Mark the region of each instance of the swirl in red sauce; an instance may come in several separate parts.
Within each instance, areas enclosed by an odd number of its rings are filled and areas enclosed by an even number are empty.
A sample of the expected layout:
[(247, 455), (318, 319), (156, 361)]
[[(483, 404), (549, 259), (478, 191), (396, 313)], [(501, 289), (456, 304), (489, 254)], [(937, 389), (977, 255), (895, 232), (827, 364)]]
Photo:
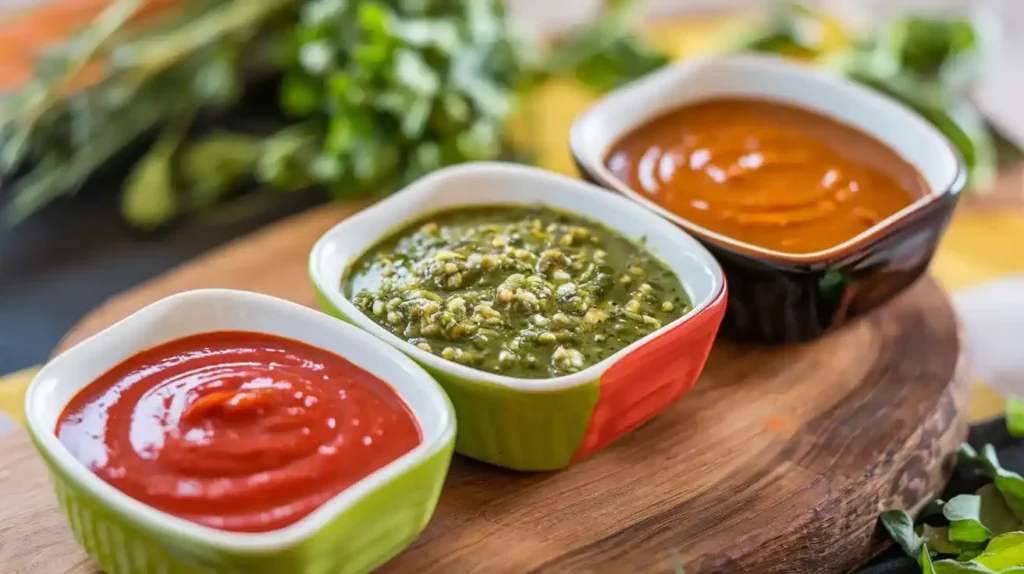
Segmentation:
[(266, 532), (297, 522), (343, 490), (417, 446), (421, 440), (420, 430), (410, 410), (387, 384), (335, 354), (290, 339), (250, 332), (213, 332), (177, 339), (137, 354), (99, 377), (70, 401), (57, 424), (57, 436), (72, 454), (101, 478), (131, 497), (161, 510), (209, 527), (238, 532)]
[(929, 192), (927, 185), (916, 169), (883, 144), (853, 128), (807, 110), (760, 100), (720, 99), (683, 107), (653, 120), (630, 133), (614, 146), (605, 163), (616, 177), (670, 211), (709, 230), (757, 246), (791, 254), (812, 253), (845, 243)]

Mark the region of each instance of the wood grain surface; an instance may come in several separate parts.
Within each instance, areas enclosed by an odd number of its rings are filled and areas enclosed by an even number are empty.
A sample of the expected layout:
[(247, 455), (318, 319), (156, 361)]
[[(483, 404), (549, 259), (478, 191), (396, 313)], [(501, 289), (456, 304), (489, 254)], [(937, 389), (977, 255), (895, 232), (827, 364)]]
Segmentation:
[[(821, 573), (850, 571), (889, 544), (876, 525), (877, 513), (891, 507), (918, 509), (938, 492), (952, 468), (955, 449), (967, 430), (967, 380), (954, 317), (945, 296), (931, 279), (924, 279), (892, 303), (814, 344), (785, 348), (743, 347), (719, 342), (694, 390), (654, 420), (584, 462), (558, 473), (515, 474), (456, 456), (435, 517), (416, 544), (382, 569), (386, 572), (670, 572), (676, 560), (688, 573)], [(356, 208), (352, 206), (331, 206), (306, 213), (227, 246), (106, 303), (69, 334), (64, 348), (163, 296), (197, 287), (226, 287), (256, 290), (312, 305), (315, 297), (306, 276), (308, 249), (323, 231)], [(48, 486), (44, 468), (23, 431), (0, 440), (0, 568), (6, 574), (93, 573), (91, 565), (73, 541)]]

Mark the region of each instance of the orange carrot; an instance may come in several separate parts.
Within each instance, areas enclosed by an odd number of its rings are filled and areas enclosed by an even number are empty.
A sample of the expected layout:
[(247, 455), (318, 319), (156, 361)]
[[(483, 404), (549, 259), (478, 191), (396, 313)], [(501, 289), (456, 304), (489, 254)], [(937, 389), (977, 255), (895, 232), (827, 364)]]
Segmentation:
[[(35, 59), (47, 45), (68, 39), (79, 29), (91, 21), (110, 4), (112, 0), (55, 0), (45, 5), (16, 14), (0, 21), (0, 46), (18, 48), (0, 50), (0, 92), (20, 88), (33, 76)], [(187, 0), (144, 0), (143, 5), (133, 19), (133, 24), (140, 24), (162, 15), (172, 8)], [(99, 68), (91, 65), (91, 70), (84, 71), (74, 82), (77, 86), (87, 85), (101, 76)]]

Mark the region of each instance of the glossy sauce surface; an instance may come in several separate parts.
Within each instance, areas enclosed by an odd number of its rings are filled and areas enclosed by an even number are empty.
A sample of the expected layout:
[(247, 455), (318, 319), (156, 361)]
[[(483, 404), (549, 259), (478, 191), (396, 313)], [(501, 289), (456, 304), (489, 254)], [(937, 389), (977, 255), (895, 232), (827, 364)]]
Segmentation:
[(539, 379), (562, 376), (581, 371), (677, 319), (692, 308), (684, 286), (672, 270), (644, 247), (594, 220), (541, 205), (494, 205), (456, 208), (429, 214), (408, 224), (367, 251), (347, 269), (342, 280), (345, 293), (365, 315), (396, 336), (449, 361), (506, 376)]
[(293, 524), (348, 487), (417, 446), (421, 440), (420, 428), (406, 405), (387, 384), (335, 354), (293, 340), (259, 333), (226, 331), (200, 334), (168, 342), (133, 356), (90, 383), (71, 400), (57, 423), (57, 436), (70, 452), (103, 480), (136, 499), (161, 510), (209, 527), (238, 532), (265, 532)]
[(886, 145), (852, 127), (807, 110), (778, 103), (752, 99), (718, 99), (682, 107), (642, 125), (613, 146), (605, 162), (612, 173), (629, 186), (679, 216), (709, 230), (749, 244), (789, 254), (804, 254), (825, 250), (848, 241), (930, 192), (919, 172)]

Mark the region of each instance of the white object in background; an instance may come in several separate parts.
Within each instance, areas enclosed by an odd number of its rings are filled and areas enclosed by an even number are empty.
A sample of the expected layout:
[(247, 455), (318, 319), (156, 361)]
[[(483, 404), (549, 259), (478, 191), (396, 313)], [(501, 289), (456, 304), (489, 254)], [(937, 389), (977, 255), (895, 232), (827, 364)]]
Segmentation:
[(974, 379), (991, 386), (1001, 393), (1024, 395), (1024, 275), (1018, 275), (959, 291), (953, 297), (954, 307), (960, 318), (972, 360)]
[(1024, 108), (1020, 104), (1024, 91), (1024, 75), (1021, 63), (1024, 59), (1024, 18), (1024, 1), (1018, 0), (818, 0), (817, 5), (831, 13), (836, 14), (841, 21), (859, 30), (869, 30), (904, 14), (965, 15), (973, 20), (981, 38), (983, 63), (981, 73), (972, 92), (972, 97), (986, 118), (1019, 147), (1024, 148)]
[(1024, 2), (1017, 0), (1000, 2), (998, 18), (1002, 24), (1003, 31), (998, 49), (994, 53), (986, 74), (982, 78), (975, 90), (974, 97), (987, 118), (1002, 131), (1004, 135), (1024, 150), (1024, 108), (1020, 105), (1024, 96), (1024, 33)]

